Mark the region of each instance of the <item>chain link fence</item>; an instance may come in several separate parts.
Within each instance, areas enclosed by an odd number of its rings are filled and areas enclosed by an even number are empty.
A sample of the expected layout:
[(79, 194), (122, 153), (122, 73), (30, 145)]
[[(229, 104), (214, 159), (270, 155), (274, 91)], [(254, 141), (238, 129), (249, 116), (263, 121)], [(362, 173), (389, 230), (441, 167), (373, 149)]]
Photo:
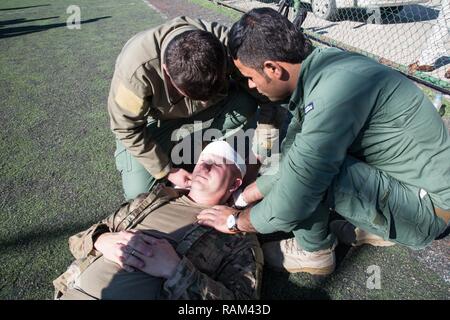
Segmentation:
[(286, 0), (276, 1), (264, 0), (258, 1), (225, 0), (213, 2), (232, 7), (240, 11), (245, 12), (253, 8), (268, 6), (280, 11), (293, 21), (297, 16), (306, 15), (301, 26), (305, 34), (312, 40), (318, 43), (364, 54), (396, 69), (404, 73), (418, 82), (447, 95), (450, 94), (450, 0), (300, 0)]

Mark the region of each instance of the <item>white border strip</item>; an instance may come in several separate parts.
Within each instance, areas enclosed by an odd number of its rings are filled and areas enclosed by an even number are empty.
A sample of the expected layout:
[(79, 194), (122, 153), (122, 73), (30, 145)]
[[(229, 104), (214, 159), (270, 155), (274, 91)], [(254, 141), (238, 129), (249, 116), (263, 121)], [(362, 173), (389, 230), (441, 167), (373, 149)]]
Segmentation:
[(162, 12), (148, 1), (149, 0), (143, 0), (144, 3), (153, 10), (159, 13), (163, 18), (167, 20), (168, 18), (168, 16)]

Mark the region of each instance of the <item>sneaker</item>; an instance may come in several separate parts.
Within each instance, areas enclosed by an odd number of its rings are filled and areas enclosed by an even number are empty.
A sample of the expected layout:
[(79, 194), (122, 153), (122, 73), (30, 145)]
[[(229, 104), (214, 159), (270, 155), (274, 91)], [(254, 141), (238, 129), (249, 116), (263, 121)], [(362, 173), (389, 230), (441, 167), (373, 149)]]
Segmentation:
[(331, 274), (334, 270), (336, 265), (334, 249), (337, 243), (336, 241), (331, 248), (313, 252), (306, 251), (299, 246), (295, 238), (291, 238), (285, 240), (268, 242), (262, 245), (262, 247), (264, 254), (265, 263), (270, 267), (277, 270), (287, 271), (291, 273), (304, 272), (314, 275), (318, 275), (323, 276)]
[(359, 246), (365, 244), (369, 244), (373, 246), (383, 247), (392, 246), (396, 244), (389, 241), (384, 240), (382, 237), (372, 234), (361, 229), (344, 220), (335, 220), (330, 223), (330, 229), (332, 233), (334, 233), (340, 242), (352, 246)]

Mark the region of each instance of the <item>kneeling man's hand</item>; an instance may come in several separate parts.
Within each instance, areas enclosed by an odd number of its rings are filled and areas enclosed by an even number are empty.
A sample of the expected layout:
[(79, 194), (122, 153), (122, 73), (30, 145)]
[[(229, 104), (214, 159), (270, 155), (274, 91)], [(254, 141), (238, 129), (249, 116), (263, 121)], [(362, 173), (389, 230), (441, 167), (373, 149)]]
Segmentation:
[(228, 217), (237, 211), (235, 208), (233, 208), (221, 205), (216, 205), (211, 208), (205, 209), (201, 211), (197, 218), (199, 224), (211, 227), (223, 233), (232, 234), (236, 233), (236, 231), (231, 231), (227, 225), (227, 221)]
[(182, 188), (190, 188), (191, 186), (192, 178), (192, 174), (185, 170), (180, 168), (173, 168), (167, 176), (167, 179), (171, 182), (176, 186)]

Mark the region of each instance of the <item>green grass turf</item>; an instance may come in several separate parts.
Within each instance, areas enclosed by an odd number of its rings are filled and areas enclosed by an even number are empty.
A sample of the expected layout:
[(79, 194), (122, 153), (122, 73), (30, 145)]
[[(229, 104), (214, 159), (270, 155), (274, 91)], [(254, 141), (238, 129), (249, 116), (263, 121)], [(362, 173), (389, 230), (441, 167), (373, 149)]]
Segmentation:
[(78, 0), (82, 22), (80, 31), (66, 29), (67, 7), (75, 2), (66, 0), (50, 1), (19, 1), (3, 0), (0, 4), (0, 88), (1, 114), (0, 165), (0, 298), (15, 299), (43, 299), (52, 297), (52, 280), (65, 270), (71, 260), (67, 244), (68, 236), (82, 230), (117, 208), (123, 198), (119, 176), (114, 163), (114, 139), (109, 127), (106, 105), (108, 92), (116, 58), (125, 42), (134, 34), (163, 22), (162, 18), (142, 1)]
[(197, 5), (202, 7), (219, 13), (230, 18), (234, 21), (237, 21), (242, 15), (242, 13), (230, 8), (224, 6), (218, 5), (208, 0), (187, 0), (190, 2)]
[[(339, 257), (340, 262), (336, 271), (329, 278), (321, 279), (305, 274), (288, 274), (265, 270), (262, 295), (273, 299), (371, 299), (419, 299), (450, 299), (450, 286), (435, 274), (426, 268), (411, 256), (409, 250), (403, 247), (397, 246), (385, 248), (378, 248), (367, 246), (349, 249), (342, 261), (343, 255)], [(373, 270), (367, 268), (371, 266), (378, 266), (380, 271), (380, 289), (372, 289), (366, 285), (372, 283)], [(341, 247), (338, 252), (344, 253)]]
[[(51, 281), (64, 271), (72, 260), (66, 243), (69, 236), (84, 229), (116, 209), (122, 200), (120, 178), (115, 168), (113, 157), (114, 147), (113, 136), (109, 129), (106, 102), (115, 59), (123, 45), (133, 34), (162, 22), (162, 18), (141, 0), (100, 0), (94, 1), (78, 0), (83, 22), (81, 30), (70, 30), (65, 27), (66, 9), (73, 2), (68, 0), (48, 1), (34, 1), (2, 0), (0, 4), (0, 106), (1, 114), (0, 153), (0, 299), (51, 299), (53, 292)], [(318, 282), (308, 275), (291, 275), (264, 270), (263, 298), (381, 299), (396, 298), (432, 299), (449, 298), (450, 286), (422, 264), (410, 257), (410, 251), (400, 247), (380, 249), (365, 247), (349, 252), (335, 274), (325, 281)], [(381, 290), (370, 290), (366, 288), (367, 275), (366, 270), (369, 265), (379, 265), (381, 269)]]

